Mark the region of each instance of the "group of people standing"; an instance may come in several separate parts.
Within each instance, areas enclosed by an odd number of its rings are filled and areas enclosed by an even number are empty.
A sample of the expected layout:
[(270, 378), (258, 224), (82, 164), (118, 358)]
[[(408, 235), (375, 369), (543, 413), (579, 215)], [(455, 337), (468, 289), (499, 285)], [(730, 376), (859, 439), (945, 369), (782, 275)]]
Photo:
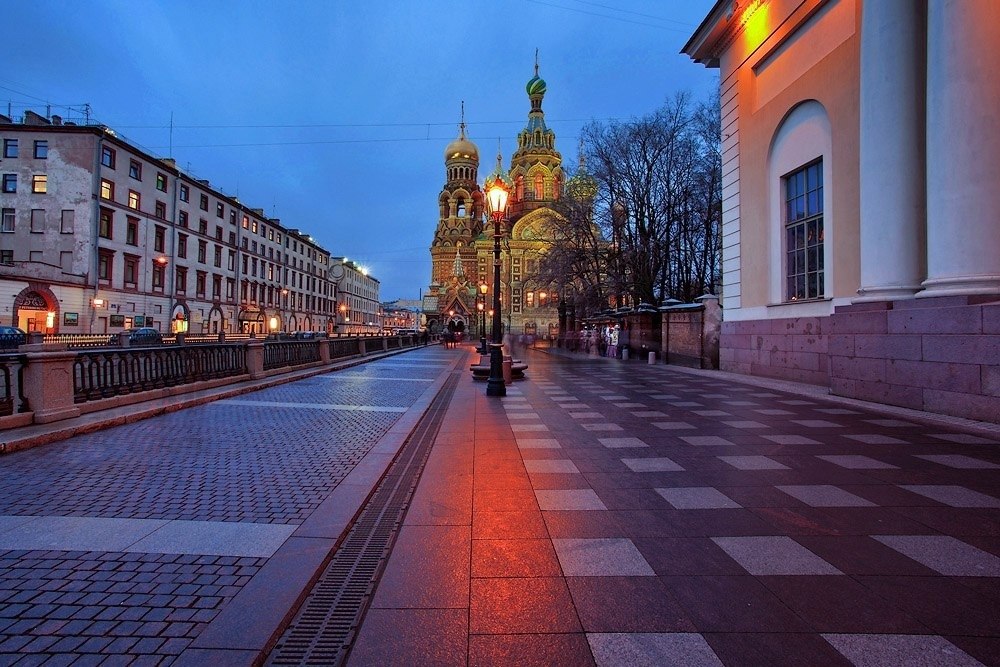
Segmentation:
[(602, 326), (592, 329), (585, 329), (580, 332), (580, 349), (590, 354), (596, 344), (598, 356), (614, 358), (621, 358), (621, 350), (628, 348), (628, 330), (620, 324)]

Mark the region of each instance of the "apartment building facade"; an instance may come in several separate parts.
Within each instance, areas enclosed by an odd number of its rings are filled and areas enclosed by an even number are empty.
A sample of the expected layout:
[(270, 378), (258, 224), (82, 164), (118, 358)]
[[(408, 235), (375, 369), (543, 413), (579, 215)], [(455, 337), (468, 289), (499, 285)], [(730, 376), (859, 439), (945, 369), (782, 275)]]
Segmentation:
[(382, 305), (379, 299), (380, 285), (378, 280), (369, 274), (368, 270), (356, 262), (344, 257), (332, 257), (330, 275), (336, 286), (337, 300), (337, 319), (335, 331), (341, 333), (361, 333), (374, 334), (382, 331), (384, 318)]
[(28, 111), (19, 123), (0, 115), (0, 190), (0, 321), (44, 333), (114, 333), (131, 326), (151, 326), (167, 333), (213, 334), (223, 332), (334, 331), (336, 315), (336, 284), (330, 280), (331, 255), (308, 235), (289, 228), (177, 167), (173, 160), (151, 155), (104, 126), (65, 123), (57, 116), (47, 117)]

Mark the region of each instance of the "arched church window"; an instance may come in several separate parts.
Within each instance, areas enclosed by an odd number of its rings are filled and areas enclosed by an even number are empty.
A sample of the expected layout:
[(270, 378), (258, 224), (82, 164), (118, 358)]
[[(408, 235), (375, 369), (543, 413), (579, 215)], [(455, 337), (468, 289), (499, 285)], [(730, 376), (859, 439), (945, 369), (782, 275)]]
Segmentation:
[(540, 173), (536, 173), (534, 180), (534, 197), (536, 200), (540, 200), (544, 198), (544, 176)]
[(456, 213), (458, 217), (465, 217), (466, 213), (466, 207), (464, 199), (459, 199), (457, 205)]
[(524, 196), (524, 179), (522, 175), (518, 175), (515, 180), (515, 199), (519, 201), (523, 200)]

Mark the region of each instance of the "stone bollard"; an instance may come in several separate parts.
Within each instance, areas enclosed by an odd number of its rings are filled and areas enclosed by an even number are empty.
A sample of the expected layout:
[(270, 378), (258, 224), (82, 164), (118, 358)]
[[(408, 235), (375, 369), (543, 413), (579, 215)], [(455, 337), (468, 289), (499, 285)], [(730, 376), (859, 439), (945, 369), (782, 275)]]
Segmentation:
[(253, 338), (246, 343), (246, 364), (248, 373), (253, 380), (262, 377), (264, 373), (264, 347), (263, 342)]
[(656, 363), (656, 352), (654, 351), (650, 351), (648, 355), (648, 364), (651, 365), (655, 365)]
[(508, 356), (503, 358), (502, 365), (502, 371), (505, 385), (509, 385), (512, 384), (512, 358)]
[(629, 357), (629, 348), (623, 348), (621, 351), (621, 357), (623, 361), (628, 361)]
[(33, 423), (41, 424), (79, 416), (81, 412), (74, 402), (73, 364), (76, 357), (76, 352), (60, 351), (47, 352), (25, 350), (26, 346), (22, 346), (21, 350), (28, 353), (28, 362), (24, 368), (24, 394), (33, 413)]
[(324, 364), (328, 364), (331, 362), (330, 347), (327, 337), (317, 338), (317, 343), (319, 346), (319, 355), (320, 361)]

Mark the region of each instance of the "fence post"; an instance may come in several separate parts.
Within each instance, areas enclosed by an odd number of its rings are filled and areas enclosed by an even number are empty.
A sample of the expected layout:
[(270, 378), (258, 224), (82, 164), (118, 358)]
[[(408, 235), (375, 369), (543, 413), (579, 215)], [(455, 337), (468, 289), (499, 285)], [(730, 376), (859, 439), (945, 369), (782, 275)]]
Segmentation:
[(722, 309), (717, 295), (706, 294), (695, 299), (704, 306), (702, 325), (702, 369), (719, 369), (719, 360), (720, 338), (722, 319)]
[(325, 337), (317, 338), (317, 343), (319, 346), (319, 355), (320, 361), (324, 364), (328, 364), (331, 362), (330, 345), (329, 340)]
[(365, 356), (367, 353), (367, 349), (366, 342), (363, 338), (359, 337), (359, 352), (361, 356)]
[(28, 360), (24, 370), (24, 394), (33, 413), (33, 423), (47, 423), (79, 416), (81, 411), (74, 405), (73, 364), (77, 353), (68, 351), (34, 352), (26, 351)]
[(252, 338), (246, 344), (246, 357), (247, 371), (252, 379), (257, 379), (263, 376), (264, 368), (264, 345), (262, 341)]

